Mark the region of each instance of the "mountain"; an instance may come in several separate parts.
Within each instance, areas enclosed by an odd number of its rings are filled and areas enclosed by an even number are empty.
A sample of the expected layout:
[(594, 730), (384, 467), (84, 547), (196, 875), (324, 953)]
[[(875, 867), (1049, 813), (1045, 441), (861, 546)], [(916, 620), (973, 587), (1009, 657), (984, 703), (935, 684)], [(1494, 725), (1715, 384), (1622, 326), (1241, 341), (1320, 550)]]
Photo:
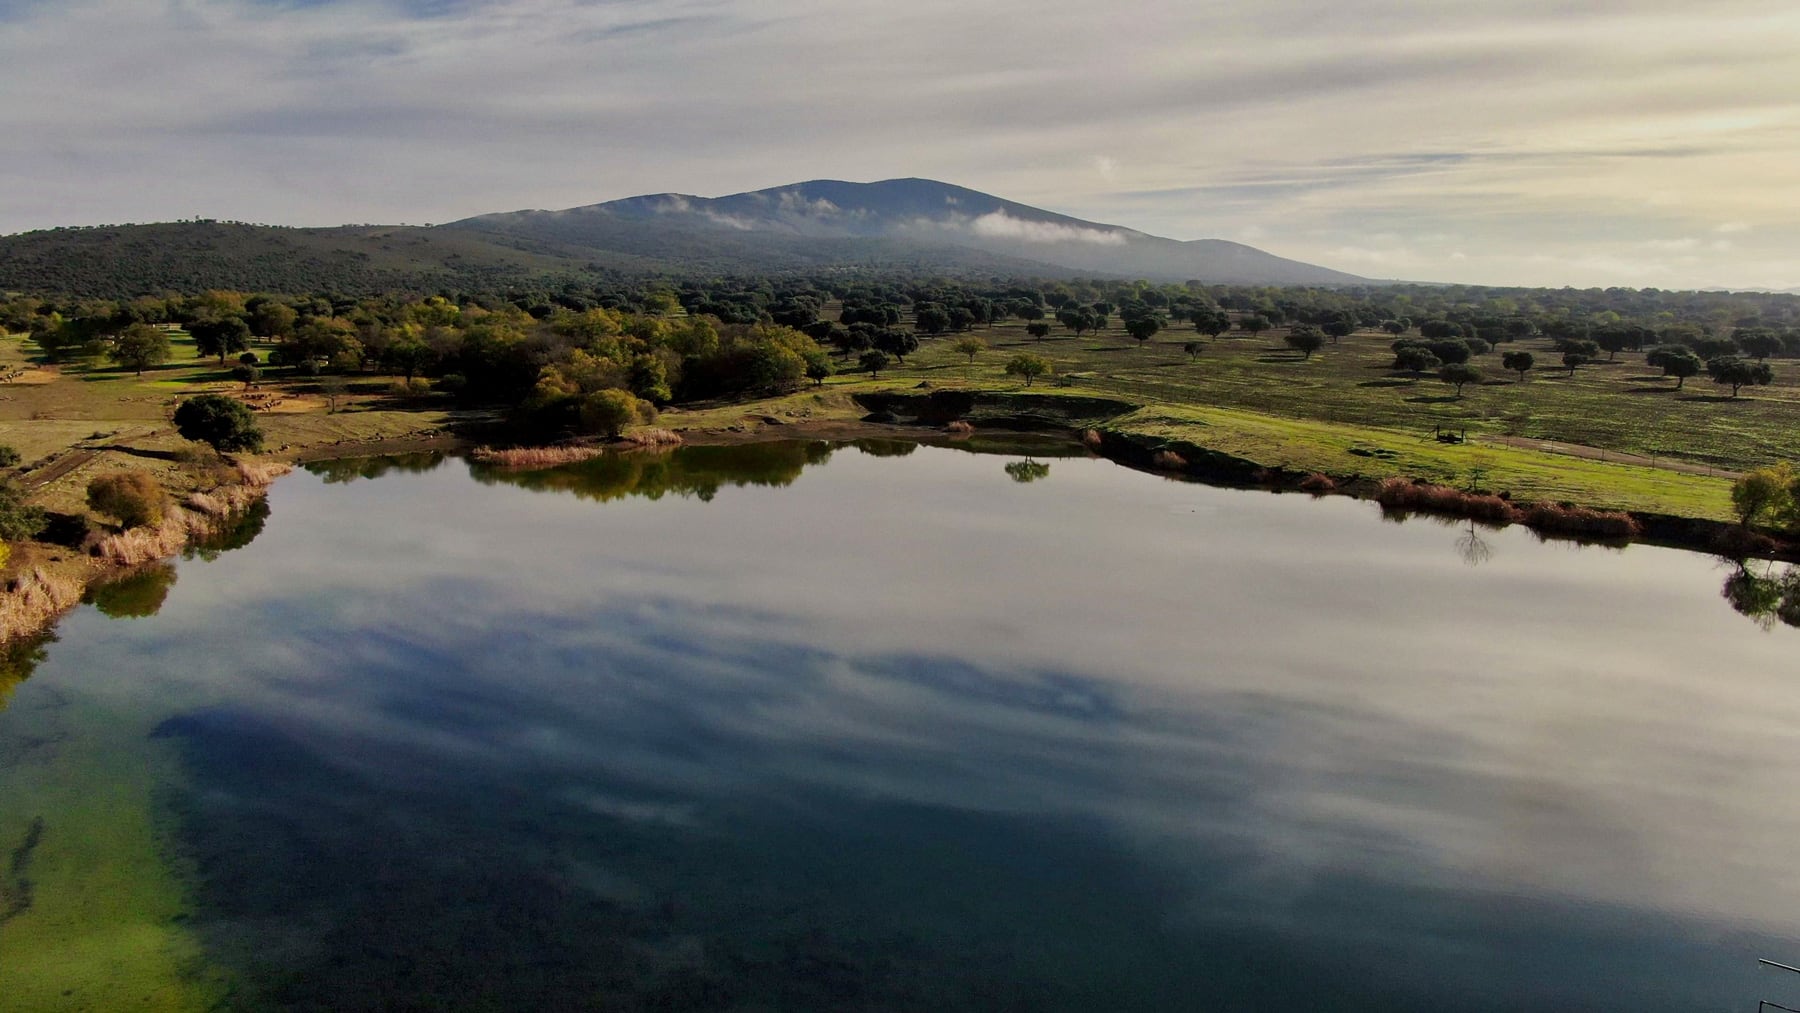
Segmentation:
[(923, 251), (973, 251), (1023, 265), (1036, 265), (1039, 273), (1125, 276), (1164, 281), (1200, 280), (1234, 284), (1321, 285), (1366, 283), (1368, 279), (1279, 257), (1245, 245), (1219, 240), (1176, 241), (1121, 227), (1077, 219), (958, 186), (925, 179), (896, 179), (864, 184), (823, 179), (713, 199), (668, 192), (559, 211), (529, 211), (479, 216), (444, 227), (574, 248), (606, 250), (639, 249), (647, 230), (664, 231), (664, 242), (721, 242), (759, 247), (774, 243), (766, 253), (784, 257), (806, 248), (829, 251), (830, 259), (854, 259), (883, 242), (889, 255), (908, 247)]
[(822, 180), (711, 199), (681, 194), (648, 195), (560, 211), (526, 211), (485, 215), (435, 227), (383, 226), (295, 228), (208, 221), (54, 229), (0, 237), (0, 289), (110, 298), (211, 288), (283, 292), (330, 291), (353, 295), (448, 288), (475, 289), (612, 275), (804, 272), (853, 268), (926, 274), (1031, 277), (1104, 276), (1238, 284), (1323, 285), (1367, 283), (1364, 279), (1221, 240), (1175, 241), (1120, 227), (1080, 220), (952, 185), (918, 178), (864, 184)]

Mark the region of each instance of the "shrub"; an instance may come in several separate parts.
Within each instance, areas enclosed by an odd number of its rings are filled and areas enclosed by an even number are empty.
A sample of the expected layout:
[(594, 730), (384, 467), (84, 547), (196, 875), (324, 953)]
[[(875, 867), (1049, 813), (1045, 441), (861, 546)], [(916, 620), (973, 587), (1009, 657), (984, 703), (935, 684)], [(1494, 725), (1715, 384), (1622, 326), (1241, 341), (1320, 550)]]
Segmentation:
[(590, 394), (583, 398), (580, 404), (580, 420), (584, 431), (615, 437), (640, 417), (639, 399), (628, 392), (617, 389), (605, 389)]
[(154, 476), (141, 469), (104, 475), (93, 479), (87, 487), (87, 503), (96, 511), (113, 516), (126, 529), (159, 525), (165, 513), (167, 496)]
[(1438, 513), (1469, 517), (1495, 525), (1509, 524), (1519, 519), (1518, 511), (1507, 499), (1496, 495), (1467, 492), (1450, 487), (1390, 477), (1381, 483), (1374, 498), (1386, 509)]
[(1189, 467), (1186, 459), (1176, 452), (1168, 450), (1159, 450), (1152, 456), (1152, 463), (1154, 467), (1165, 470), (1184, 471)]
[(27, 504), (24, 488), (12, 479), (0, 479), (0, 538), (8, 541), (34, 538), (45, 526), (47, 518), (44, 509)]
[(1610, 541), (1626, 541), (1641, 534), (1641, 527), (1633, 517), (1623, 512), (1597, 510), (1565, 504), (1534, 503), (1523, 511), (1523, 523), (1539, 532)]
[(421, 399), (429, 395), (432, 389), (430, 381), (423, 377), (396, 378), (389, 385), (389, 391), (391, 395), (399, 398), (411, 400)]
[(1305, 476), (1297, 485), (1300, 490), (1317, 495), (1321, 495), (1335, 491), (1337, 487), (1336, 482), (1330, 477), (1318, 472), (1312, 472)]

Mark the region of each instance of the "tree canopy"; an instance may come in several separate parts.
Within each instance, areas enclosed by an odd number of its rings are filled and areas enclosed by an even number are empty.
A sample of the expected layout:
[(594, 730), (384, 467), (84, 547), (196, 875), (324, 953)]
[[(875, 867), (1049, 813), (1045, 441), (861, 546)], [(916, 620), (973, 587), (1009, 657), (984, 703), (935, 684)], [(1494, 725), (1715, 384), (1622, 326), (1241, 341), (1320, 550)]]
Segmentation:
[(250, 409), (236, 399), (214, 394), (204, 394), (183, 401), (176, 409), (173, 420), (180, 434), (186, 439), (206, 443), (221, 452), (253, 452), (261, 450), (263, 435)]

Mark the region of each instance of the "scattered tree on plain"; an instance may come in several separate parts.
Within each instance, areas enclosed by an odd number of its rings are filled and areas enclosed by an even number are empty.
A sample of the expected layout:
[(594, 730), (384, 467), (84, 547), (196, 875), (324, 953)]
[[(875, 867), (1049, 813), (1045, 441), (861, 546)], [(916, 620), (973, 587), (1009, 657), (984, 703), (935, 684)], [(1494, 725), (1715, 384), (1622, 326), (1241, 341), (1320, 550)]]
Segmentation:
[(1042, 357), (1030, 354), (1020, 354), (1013, 357), (1005, 366), (1005, 373), (1010, 376), (1024, 377), (1025, 385), (1029, 387), (1035, 378), (1051, 371), (1050, 363)]
[(1309, 360), (1314, 353), (1324, 346), (1326, 338), (1325, 333), (1318, 327), (1307, 324), (1301, 324), (1290, 328), (1284, 339), (1286, 344), (1291, 348), (1302, 353), (1304, 359)]
[(1772, 368), (1766, 363), (1752, 363), (1734, 356), (1722, 356), (1708, 362), (1706, 366), (1709, 375), (1717, 384), (1731, 386), (1733, 398), (1737, 398), (1742, 387), (1748, 385), (1764, 386), (1773, 381)]
[(1425, 372), (1439, 368), (1443, 362), (1428, 348), (1417, 345), (1409, 345), (1398, 349), (1393, 368), (1412, 373), (1415, 380), (1422, 377)]
[(187, 439), (208, 444), (220, 452), (254, 452), (261, 449), (262, 433), (249, 408), (237, 400), (220, 395), (206, 394), (191, 398), (181, 403), (174, 412), (173, 421), (181, 435)]
[(1484, 376), (1479, 369), (1466, 363), (1451, 363), (1441, 367), (1438, 374), (1441, 381), (1452, 385), (1458, 398), (1462, 396), (1464, 385), (1471, 383), (1480, 383)]
[(137, 375), (141, 376), (144, 368), (167, 361), (170, 354), (170, 339), (165, 331), (147, 324), (139, 323), (128, 326), (115, 339), (108, 353), (111, 359), (122, 366), (133, 369)]
[(1160, 320), (1154, 315), (1143, 315), (1130, 318), (1124, 321), (1124, 326), (1128, 334), (1137, 341), (1140, 348), (1151, 338), (1161, 330), (1162, 325)]
[(1507, 352), (1502, 355), (1502, 364), (1505, 369), (1518, 373), (1521, 382), (1524, 381), (1526, 373), (1532, 369), (1535, 363), (1534, 355), (1530, 352), (1518, 351)]
[(221, 318), (196, 320), (189, 323), (186, 328), (195, 341), (198, 354), (202, 356), (217, 355), (220, 365), (225, 366), (226, 355), (247, 350), (252, 336), (249, 325), (241, 318), (236, 316), (227, 316)]

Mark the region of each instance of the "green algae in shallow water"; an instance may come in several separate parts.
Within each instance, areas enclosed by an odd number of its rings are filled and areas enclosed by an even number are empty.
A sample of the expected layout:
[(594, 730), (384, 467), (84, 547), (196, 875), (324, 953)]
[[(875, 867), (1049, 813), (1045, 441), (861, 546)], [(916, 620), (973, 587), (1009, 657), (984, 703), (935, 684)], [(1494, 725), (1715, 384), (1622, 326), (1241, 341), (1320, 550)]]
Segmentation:
[(0, 924), (0, 968), (4, 968), (0, 1007), (10, 1013), (85, 1010), (187, 1011), (215, 1007), (228, 990), (221, 974), (205, 965), (200, 944), (186, 928), (187, 904), (179, 868), (167, 858), (155, 814), (157, 791), (176, 775), (176, 765), (158, 744), (146, 748), (144, 727), (92, 703), (49, 688), (22, 696), (0, 720), (0, 905), (14, 913)]

